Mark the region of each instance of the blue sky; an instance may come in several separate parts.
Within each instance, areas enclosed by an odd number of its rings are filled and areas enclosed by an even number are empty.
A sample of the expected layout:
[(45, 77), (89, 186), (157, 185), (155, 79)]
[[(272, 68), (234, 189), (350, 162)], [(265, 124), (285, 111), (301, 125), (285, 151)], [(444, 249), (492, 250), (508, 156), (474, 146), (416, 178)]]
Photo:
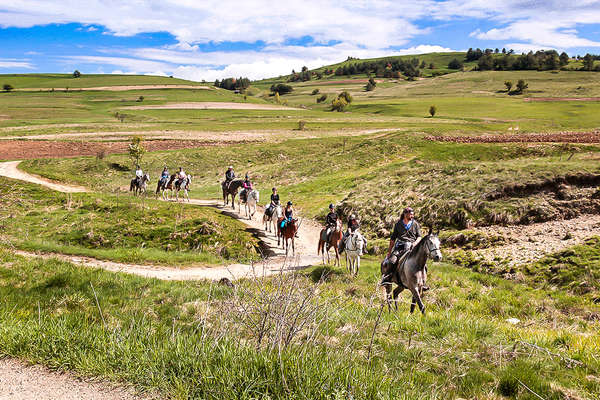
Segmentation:
[(305, 65), (311, 68), (344, 60), (349, 56), (364, 58), (400, 54), (415, 54), (434, 51), (464, 50), (470, 47), (511, 48), (518, 52), (551, 48), (571, 54), (600, 53), (600, 0), (411, 0), (348, 0), (344, 1), (312, 0), (289, 2), (257, 0), (236, 1), (222, 0), (120, 0), (0, 0), (0, 73), (71, 72), (76, 68), (83, 73), (126, 73), (172, 75), (186, 79), (210, 81), (231, 76), (246, 76), (255, 79), (288, 73)]

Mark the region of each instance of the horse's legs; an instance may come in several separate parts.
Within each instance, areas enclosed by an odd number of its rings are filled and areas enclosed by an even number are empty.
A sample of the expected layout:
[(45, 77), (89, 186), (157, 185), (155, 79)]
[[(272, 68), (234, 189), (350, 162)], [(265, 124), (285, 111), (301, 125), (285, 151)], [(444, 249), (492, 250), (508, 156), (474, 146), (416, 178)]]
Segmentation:
[(404, 289), (404, 287), (399, 285), (393, 291), (393, 300), (395, 305), (395, 309), (398, 310), (397, 300), (398, 296)]
[(356, 271), (354, 275), (357, 276), (360, 268), (360, 254), (357, 258), (357, 260)]
[(386, 293), (386, 301), (388, 308), (388, 312), (391, 312), (391, 294), (392, 284), (390, 283), (386, 283), (382, 285), (385, 287)]

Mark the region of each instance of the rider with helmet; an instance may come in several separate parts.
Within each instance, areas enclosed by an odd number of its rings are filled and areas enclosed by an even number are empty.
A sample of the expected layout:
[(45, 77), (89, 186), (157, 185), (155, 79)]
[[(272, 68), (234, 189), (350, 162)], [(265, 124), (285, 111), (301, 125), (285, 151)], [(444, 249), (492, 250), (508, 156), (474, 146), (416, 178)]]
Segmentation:
[(421, 235), (420, 227), (418, 223), (414, 218), (414, 210), (410, 207), (406, 207), (403, 211), (400, 219), (396, 223), (392, 234), (390, 240), (388, 251), (388, 260), (392, 265), (397, 263), (397, 262), (403, 254), (412, 249), (414, 244)]
[[(348, 219), (347, 224), (348, 222), (348, 228), (339, 244), (338, 248), (340, 253), (344, 251), (344, 248), (346, 240), (350, 234), (355, 232), (356, 231), (360, 228), (360, 225), (358, 220), (355, 214), (351, 214)], [(366, 241), (365, 239), (365, 243), (366, 245)]]
[(283, 229), (287, 223), (292, 221), (293, 217), (293, 205), (292, 201), (288, 201), (286, 206), (284, 210), (284, 217), (280, 225), (281, 229)]
[(248, 195), (252, 189), (252, 184), (247, 173), (246, 172), (244, 181), (242, 184), (243, 189), (244, 189), (240, 194), (240, 196), (243, 202), (247, 202)]
[(272, 216), (272, 214), (276, 206), (277, 207), (280, 203), (280, 198), (276, 187), (272, 187), (272, 193), (270, 199), (270, 203), (265, 211), (265, 212), (268, 216)]
[(227, 187), (228, 188), (231, 182), (236, 178), (233, 168), (233, 166), (229, 166), (228, 169), (225, 174), (225, 184)]
[(329, 212), (326, 217), (325, 226), (326, 224), (326, 241), (329, 242), (330, 236), (332, 232), (336, 227), (338, 218), (338, 216), (334, 209), (334, 205), (330, 203), (329, 208)]
[(139, 185), (144, 174), (143, 171), (139, 165), (136, 165), (136, 169), (135, 173), (136, 177), (135, 176), (136, 184)]

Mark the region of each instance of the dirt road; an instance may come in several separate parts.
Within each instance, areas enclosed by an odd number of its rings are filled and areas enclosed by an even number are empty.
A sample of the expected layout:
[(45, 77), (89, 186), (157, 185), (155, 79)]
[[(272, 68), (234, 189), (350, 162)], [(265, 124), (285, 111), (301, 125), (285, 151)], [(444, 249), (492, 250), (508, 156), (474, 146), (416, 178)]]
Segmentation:
[[(189, 203), (201, 206), (219, 207), (226, 214), (238, 219), (245, 224), (258, 236), (269, 255), (265, 260), (254, 265), (242, 264), (235, 264), (219, 267), (201, 267), (179, 268), (120, 263), (84, 257), (58, 254), (40, 254), (19, 251), (16, 253), (27, 256), (55, 257), (60, 259), (89, 267), (100, 268), (115, 272), (121, 272), (165, 280), (218, 280), (224, 277), (235, 280), (243, 277), (264, 276), (301, 269), (318, 263), (320, 259), (316, 255), (316, 243), (321, 228), (308, 219), (304, 219), (300, 226), (298, 237), (295, 242), (296, 248), (295, 256), (290, 252), (287, 257), (283, 248), (277, 245), (277, 240), (275, 236), (264, 231), (262, 221), (262, 213), (258, 211), (253, 220), (243, 218), (228, 207), (222, 207), (222, 200), (204, 200), (192, 199)], [(37, 176), (32, 175), (18, 169), (19, 161), (0, 163), (0, 176), (21, 180), (42, 185), (57, 191), (68, 193), (89, 191), (85, 188), (53, 182)]]

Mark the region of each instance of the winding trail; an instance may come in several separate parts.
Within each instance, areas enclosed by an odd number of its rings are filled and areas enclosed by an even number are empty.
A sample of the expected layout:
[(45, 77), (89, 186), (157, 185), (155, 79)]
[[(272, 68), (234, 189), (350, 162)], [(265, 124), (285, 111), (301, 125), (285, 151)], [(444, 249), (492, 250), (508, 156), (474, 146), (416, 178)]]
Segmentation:
[[(167, 280), (219, 280), (225, 277), (233, 280), (245, 277), (258, 277), (271, 275), (283, 272), (289, 272), (307, 267), (317, 263), (321, 260), (316, 254), (316, 242), (321, 228), (314, 222), (308, 219), (302, 219), (296, 243), (296, 254), (287, 256), (282, 248), (277, 245), (277, 239), (274, 235), (263, 231), (262, 213), (257, 213), (253, 220), (246, 219), (229, 207), (223, 207), (221, 200), (209, 200), (191, 199), (189, 204), (214, 207), (221, 209), (223, 213), (241, 221), (260, 239), (267, 254), (263, 261), (253, 264), (232, 264), (224, 266), (206, 267), (184, 267), (180, 268), (150, 265), (121, 263), (96, 259), (88, 257), (51, 253), (41, 254), (17, 250), (16, 253), (24, 256), (48, 258), (54, 258), (93, 268), (100, 268), (115, 272), (122, 272), (152, 278)], [(0, 176), (16, 179), (41, 185), (63, 193), (89, 192), (86, 188), (51, 181), (28, 173), (18, 169), (20, 161), (0, 162)]]

